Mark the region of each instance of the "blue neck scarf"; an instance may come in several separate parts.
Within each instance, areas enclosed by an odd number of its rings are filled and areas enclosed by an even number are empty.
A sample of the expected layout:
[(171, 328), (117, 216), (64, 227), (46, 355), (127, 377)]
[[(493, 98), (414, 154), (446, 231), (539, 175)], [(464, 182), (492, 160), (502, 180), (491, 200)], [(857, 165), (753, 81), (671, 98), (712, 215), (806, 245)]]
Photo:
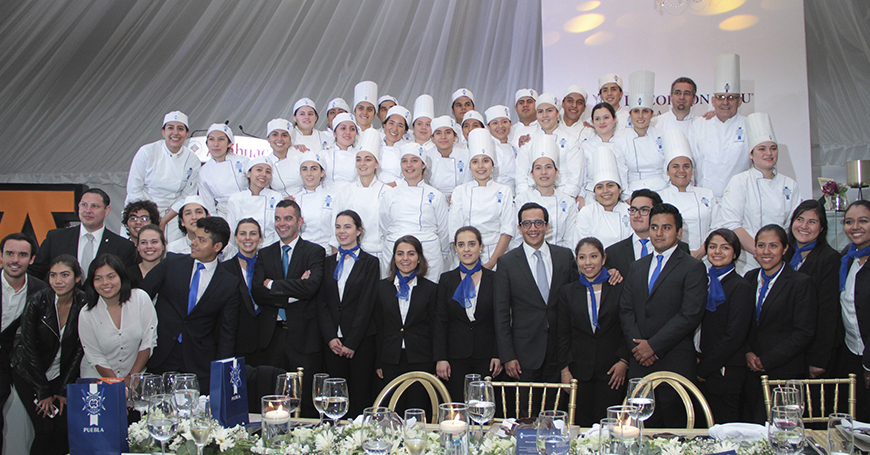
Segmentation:
[(733, 263), (721, 268), (714, 267), (712, 265), (708, 271), (708, 276), (710, 280), (709, 290), (707, 298), (706, 311), (715, 312), (718, 306), (725, 302), (726, 298), (720, 279), (720, 277), (731, 271), (735, 268)]
[(592, 314), (592, 323), (594, 327), (599, 328), (598, 313), (597, 303), (594, 290), (593, 285), (600, 284), (606, 281), (611, 277), (607, 269), (602, 268), (598, 276), (591, 281), (588, 280), (581, 272), (579, 278), (580, 283), (587, 287), (589, 291)]
[(349, 255), (354, 261), (358, 261), (359, 259), (357, 255), (353, 252), (360, 249), (360, 245), (358, 243), (356, 246), (350, 249), (344, 249), (339, 246), (338, 251), (339, 251), (339, 255), (336, 267), (334, 271), (333, 278), (338, 281), (342, 273), (345, 259)]
[(762, 279), (762, 285), (758, 295), (756, 306), (756, 319), (757, 323), (760, 323), (760, 313), (762, 309), (763, 302), (769, 289), (770, 281), (775, 277), (783, 270), (785, 264), (781, 264), (780, 268), (776, 271), (770, 275), (767, 275), (763, 269), (759, 269), (760, 276)]
[[(249, 258), (244, 256), (241, 252), (237, 253), (237, 257), (245, 262), (245, 268), (246, 282), (249, 295), (251, 298), (252, 302), (254, 302), (253, 296), (252, 296), (251, 292), (253, 277), (254, 270), (258, 252), (253, 258)], [(255, 312), (259, 313), (259, 307), (254, 303)]]
[(461, 272), (466, 274), (455, 291), (452, 298), (459, 303), (465, 309), (471, 308), (471, 299), (476, 297), (475, 287), (472, 275), (482, 269), (482, 262), (480, 258), (472, 269), (467, 268), (461, 263), (458, 265)]
[(806, 251), (812, 250), (816, 245), (817, 241), (814, 241), (802, 247), (798, 247), (796, 242), (793, 244), (794, 254), (792, 258), (789, 263), (789, 265), (793, 270), (797, 270), (797, 268), (802, 261), (803, 260), (802, 253)]
[(401, 273), (397, 272), (397, 276), (399, 280), (399, 289), (396, 296), (401, 299), (409, 299), (410, 292), (410, 288), (409, 284), (416, 276), (417, 272), (416, 268), (409, 276), (405, 277)]
[(841, 292), (845, 290), (845, 284), (849, 269), (849, 259), (856, 259), (861, 257), (870, 255), (870, 246), (864, 248), (860, 250), (857, 249), (856, 245), (850, 244), (848, 251), (841, 259), (841, 264), (839, 274), (839, 288)]

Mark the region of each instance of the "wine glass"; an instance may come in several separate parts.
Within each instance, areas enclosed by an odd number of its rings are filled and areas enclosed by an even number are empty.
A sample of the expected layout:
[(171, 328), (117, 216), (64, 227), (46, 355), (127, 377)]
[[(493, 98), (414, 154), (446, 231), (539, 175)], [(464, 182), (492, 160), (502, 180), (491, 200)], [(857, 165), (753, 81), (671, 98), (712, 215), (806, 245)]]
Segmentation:
[(318, 425), (322, 425), (324, 418), (323, 395), (324, 385), (324, 381), (329, 377), (328, 373), (318, 373), (313, 376), (312, 385), (312, 391), (313, 403), (315, 408), (319, 414), (320, 418)]
[(852, 416), (844, 413), (835, 413), (828, 416), (827, 431), (827, 442), (828, 454), (833, 455), (842, 455), (851, 454), (854, 450), (854, 433), (853, 435), (854, 424)]
[(186, 418), (191, 417), (193, 411), (197, 405), (199, 400), (199, 386), (197, 378), (195, 374), (187, 373), (181, 373), (173, 375), (172, 382), (173, 394), (175, 398), (175, 403), (181, 417)]
[(410, 455), (421, 455), (425, 447), (425, 443), (427, 438), (425, 410), (417, 408), (410, 408), (405, 411), (403, 429), (405, 446)]
[(211, 429), (211, 418), (209, 402), (204, 396), (199, 401), (199, 405), (194, 408), (191, 419), (190, 428), (190, 432), (197, 449), (198, 455), (203, 455), (203, 448), (208, 442)]
[(165, 393), (170, 394), (174, 393), (173, 385), (174, 381), (174, 377), (181, 373), (172, 371), (170, 372), (164, 372), (162, 375), (162, 382), (164, 387)]
[(147, 423), (151, 436), (160, 442), (161, 446), (161, 454), (165, 455), (165, 443), (176, 433), (179, 417), (172, 394), (159, 394), (153, 396), (150, 401), (147, 416)]
[(771, 403), (771, 408), (787, 406), (798, 410), (802, 412), (800, 405), (799, 391), (793, 387), (777, 387), (773, 389), (773, 397)]
[(540, 413), (536, 421), (536, 444), (538, 452), (544, 455), (562, 455), (566, 454), (570, 448), (570, 428), (568, 424), (567, 415), (566, 411), (552, 410), (554, 411), (545, 410)]
[(131, 395), (134, 409), (144, 416), (148, 409), (148, 403), (151, 397), (164, 392), (163, 380), (162, 376), (158, 375), (143, 373), (138, 373), (131, 376)]
[(334, 426), (337, 426), (340, 419), (347, 413), (349, 405), (349, 401), (347, 383), (344, 378), (328, 378), (324, 380), (323, 402), (324, 414), (329, 418), (334, 421)]
[(480, 374), (473, 373), (465, 374), (464, 381), (464, 386), (463, 391), (464, 395), (464, 401), (467, 402), (468, 400), (468, 389), (471, 382), (478, 381), (483, 380)]
[(801, 453), (805, 438), (803, 422), (801, 416), (799, 408), (795, 406), (774, 406), (771, 411), (771, 422), (768, 428), (768, 441), (771, 448), (776, 454), (783, 455), (793, 455)]
[(479, 435), (478, 444), (479, 446), (483, 438), (483, 431), (482, 426), (495, 416), (495, 399), (493, 386), (490, 382), (482, 381), (473, 381), (469, 383), (465, 393), (466, 397), (466, 403), (468, 406), (468, 413), (471, 419), (479, 425)]
[(363, 417), (364, 438), (363, 449), (367, 455), (384, 455), (388, 454), (392, 446), (391, 438), (396, 430), (395, 422), (392, 411), (386, 407), (369, 407), (364, 410)]
[(287, 396), (289, 400), (288, 410), (291, 415), (297, 410), (301, 403), (302, 394), (301, 385), (298, 375), (298, 373), (286, 373), (278, 375), (276, 385), (275, 394)]
[(638, 414), (637, 418), (641, 423), (639, 426), (642, 434), (643, 422), (651, 417), (655, 409), (655, 401), (654, 388), (652, 382), (641, 378), (633, 378), (629, 380), (627, 391), (627, 404), (638, 407)]
[(793, 379), (786, 381), (786, 387), (791, 387), (797, 390), (797, 403), (800, 407), (801, 413), (802, 416), (805, 409), (805, 403), (804, 384), (802, 380), (797, 380)]

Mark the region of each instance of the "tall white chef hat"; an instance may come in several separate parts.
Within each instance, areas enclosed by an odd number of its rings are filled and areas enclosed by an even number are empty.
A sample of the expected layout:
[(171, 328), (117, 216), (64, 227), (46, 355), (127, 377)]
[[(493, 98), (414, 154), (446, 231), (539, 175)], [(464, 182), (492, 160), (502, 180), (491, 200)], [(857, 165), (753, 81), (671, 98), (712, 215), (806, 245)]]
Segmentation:
[(412, 124), (419, 118), (423, 117), (428, 118), (431, 120), (435, 117), (434, 110), (434, 100), (432, 96), (428, 94), (422, 94), (416, 98), (414, 105), (414, 110), (412, 120)]
[(373, 128), (369, 128), (361, 133), (359, 137), (359, 142), (357, 155), (361, 152), (368, 152), (372, 154), (379, 163), (381, 156), (381, 150), (382, 142), (380, 132)]
[(330, 126), (334, 130), (340, 123), (348, 121), (352, 122), (354, 126), (358, 131), (359, 127), (356, 123), (355, 118), (351, 113), (347, 112), (343, 112), (338, 114), (334, 117)]
[(502, 118), (506, 118), (510, 121), (510, 113), (509, 108), (503, 105), (496, 105), (489, 108), (485, 111), (486, 125), (496, 119)]
[(616, 159), (612, 151), (609, 147), (599, 147), (595, 152), (592, 158), (593, 170), (593, 179), (594, 185), (608, 181), (613, 181), (622, 187)]
[(740, 58), (738, 54), (721, 54), (716, 56), (715, 64), (714, 87), (713, 93), (741, 93), (740, 80)]
[(557, 110), (561, 108), (561, 103), (554, 94), (550, 93), (542, 93), (536, 100), (536, 108), (537, 108), (544, 104), (549, 104), (555, 106)]
[(483, 116), (479, 112), (475, 110), (470, 110), (465, 113), (462, 120), (462, 125), (469, 120), (478, 120), (485, 128), (486, 124)]
[(341, 109), (347, 112), (351, 112), (349, 107), (344, 99), (339, 97), (340, 98), (335, 98), (328, 103), (327, 108), (327, 112), (333, 109)]
[(516, 91), (515, 96), (515, 105), (522, 97), (530, 97), (537, 100), (538, 96), (538, 92), (536, 90), (529, 88), (524, 88)]
[(207, 136), (214, 131), (219, 131), (225, 133), (230, 143), (234, 143), (234, 135), (232, 129), (228, 125), (221, 123), (215, 123), (210, 126), (207, 132)]
[(272, 132), (276, 130), (283, 130), (289, 133), (293, 130), (291, 123), (287, 120), (282, 118), (277, 118), (268, 122), (267, 127), (267, 136)]
[(397, 98), (391, 95), (381, 95), (377, 100), (377, 105), (379, 108), (381, 104), (386, 101), (391, 101), (397, 105), (399, 104)]
[(452, 117), (446, 116), (439, 116), (432, 120), (431, 125), (431, 129), (433, 133), (439, 128), (448, 127), (452, 128), (456, 135), (459, 136), (461, 133), (456, 123)]
[(272, 163), (267, 159), (268, 155), (263, 155), (250, 159), (248, 164), (247, 173), (256, 166), (261, 164), (269, 166), (271, 169)]
[(472, 92), (466, 88), (461, 88), (453, 92), (452, 97), (451, 103), (455, 102), (459, 97), (465, 96), (471, 99), (472, 103), (474, 103), (474, 96)]
[(408, 155), (413, 155), (425, 160), (425, 149), (420, 145), (414, 142), (409, 142), (400, 146), (401, 157)]
[(495, 156), (494, 143), (491, 135), (487, 129), (483, 128), (479, 128), (469, 132), (468, 143), (469, 157), (473, 158), (478, 155), (484, 155), (490, 158), (495, 165)]
[(374, 107), (378, 97), (377, 94), (378, 87), (376, 83), (372, 81), (363, 81), (355, 85), (353, 102), (354, 110), (360, 102), (370, 102)]
[(763, 142), (777, 142), (770, 117), (767, 113), (756, 112), (751, 114), (746, 117), (745, 121), (749, 146), (750, 151)]
[(410, 128), (412, 123), (411, 120), (411, 114), (409, 110), (402, 106), (397, 105), (390, 108), (387, 115), (386, 119), (394, 115), (398, 115), (402, 117), (405, 121), (407, 127)]
[(616, 83), (622, 91), (624, 90), (623, 79), (617, 74), (613, 73), (609, 73), (600, 77), (598, 81), (598, 86), (599, 92), (603, 86), (608, 83)]
[(653, 108), (655, 96), (654, 92), (655, 88), (655, 75), (652, 71), (644, 70), (640, 70), (634, 72), (629, 75), (629, 102), (628, 104), (630, 109), (639, 108)]
[(662, 135), (662, 147), (664, 154), (664, 165), (666, 170), (673, 159), (680, 157), (685, 157), (694, 162), (692, 152), (686, 136), (680, 129), (671, 129), (665, 131)]
[(559, 149), (554, 135), (545, 135), (536, 135), (532, 140), (530, 146), (532, 162), (529, 171), (530, 173), (534, 167), (534, 163), (541, 158), (550, 158), (553, 162), (555, 167), (558, 169), (559, 165)]
[(293, 111), (294, 116), (299, 108), (307, 106), (312, 108), (316, 112), (316, 107), (314, 101), (309, 98), (301, 98), (294, 104)]
[(565, 96), (566, 96), (572, 93), (576, 93), (581, 95), (584, 101), (584, 104), (587, 99), (587, 91), (583, 87), (576, 85), (571, 85), (566, 89)]
[(325, 161), (325, 156), (319, 152), (307, 151), (302, 154), (299, 158), (300, 169), (305, 162), (313, 162), (318, 164), (322, 169), (326, 170)]
[(190, 129), (188, 120), (188, 116), (180, 111), (171, 111), (165, 115), (161, 127), (165, 126), (168, 123), (173, 121), (182, 123), (189, 129)]

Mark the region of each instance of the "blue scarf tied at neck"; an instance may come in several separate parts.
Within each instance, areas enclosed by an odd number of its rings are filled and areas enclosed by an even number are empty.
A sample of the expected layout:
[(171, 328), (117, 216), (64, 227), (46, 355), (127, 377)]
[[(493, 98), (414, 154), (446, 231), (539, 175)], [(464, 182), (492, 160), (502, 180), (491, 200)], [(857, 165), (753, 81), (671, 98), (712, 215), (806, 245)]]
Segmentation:
[(454, 293), (452, 298), (459, 303), (465, 309), (471, 308), (472, 304), (471, 300), (477, 296), (473, 279), (473, 274), (481, 270), (482, 268), (482, 261), (479, 259), (473, 268), (469, 269), (460, 263), (459, 268), (462, 273), (465, 273), (465, 277), (461, 281)]

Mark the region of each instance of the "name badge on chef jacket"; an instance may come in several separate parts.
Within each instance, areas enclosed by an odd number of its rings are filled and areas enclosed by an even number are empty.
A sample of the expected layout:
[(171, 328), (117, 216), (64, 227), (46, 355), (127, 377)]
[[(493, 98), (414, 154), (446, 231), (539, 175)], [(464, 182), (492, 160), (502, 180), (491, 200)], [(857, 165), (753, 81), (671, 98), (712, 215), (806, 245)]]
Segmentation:
[(243, 166), (241, 161), (235, 161), (234, 163), (236, 168), (236, 172), (237, 172), (240, 174), (244, 174)]
[(332, 199), (331, 195), (327, 195), (325, 199), (324, 198), (324, 203), (323, 208), (327, 209), (331, 209), (332, 207)]
[(622, 220), (624, 225), (626, 228), (630, 226), (630, 220), (628, 215), (623, 215), (623, 216)]
[(274, 210), (277, 202), (276, 203), (276, 199), (274, 196), (269, 198), (269, 208), (270, 210)]
[(661, 152), (663, 149), (662, 140), (661, 136), (657, 136), (655, 143), (656, 142), (657, 149)]
[(503, 197), (503, 192), (499, 191), (497, 194), (497, 201), (498, 203), (502, 203)]
[(189, 180), (191, 176), (193, 167), (191, 167), (187, 169), (185, 180)]
[(702, 196), (701, 201), (706, 207), (709, 207), (710, 203), (709, 199), (705, 197), (703, 197)]
[(458, 162), (457, 166), (458, 172), (462, 173), (463, 172), (465, 167), (465, 163), (461, 160), (458, 160)]
[(562, 200), (559, 205), (560, 209), (563, 213), (567, 211), (567, 202), (563, 200)]
[(433, 192), (429, 192), (428, 195), (428, 201), (430, 204), (433, 203), (435, 197)]
[(793, 193), (791, 189), (787, 186), (786, 185), (783, 189), (783, 195), (785, 196), (786, 200), (790, 200), (791, 197)]
[(560, 148), (565, 148), (567, 142), (565, 138), (563, 138), (565, 137), (561, 138), (559, 142)]
[(738, 127), (736, 131), (736, 137), (735, 142), (744, 142), (744, 131), (743, 127)]

